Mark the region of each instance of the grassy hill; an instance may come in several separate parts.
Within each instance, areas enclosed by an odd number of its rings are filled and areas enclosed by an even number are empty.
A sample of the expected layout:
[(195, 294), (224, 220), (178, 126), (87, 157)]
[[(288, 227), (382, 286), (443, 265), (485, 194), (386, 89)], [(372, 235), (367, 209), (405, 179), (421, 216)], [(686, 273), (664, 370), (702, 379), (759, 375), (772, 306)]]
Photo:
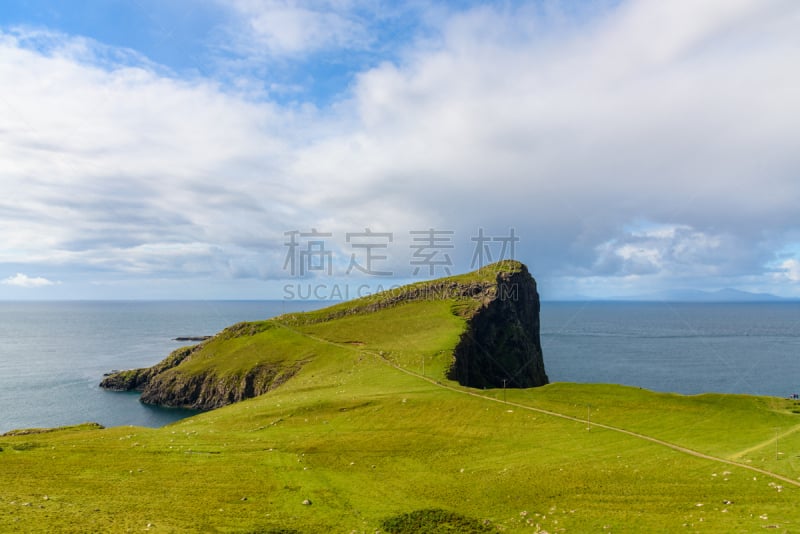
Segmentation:
[[(781, 532), (800, 532), (800, 416), (795, 401), (772, 398), (723, 395), (679, 396), (620, 386), (557, 383), (531, 389), (474, 389), (446, 379), (453, 351), (465, 329), (470, 302), (461, 298), (408, 300), (381, 307), (381, 296), (325, 310), (240, 326), (205, 345), (205, 361), (233, 376), (256, 363), (289, 368), (302, 361), (290, 378), (266, 394), (204, 413), (160, 429), (87, 425), (42, 432), (30, 431), (0, 437), (0, 531), (5, 532), (552, 532), (759, 532), (769, 527)], [(470, 276), (477, 280), (489, 275), (484, 271)]]

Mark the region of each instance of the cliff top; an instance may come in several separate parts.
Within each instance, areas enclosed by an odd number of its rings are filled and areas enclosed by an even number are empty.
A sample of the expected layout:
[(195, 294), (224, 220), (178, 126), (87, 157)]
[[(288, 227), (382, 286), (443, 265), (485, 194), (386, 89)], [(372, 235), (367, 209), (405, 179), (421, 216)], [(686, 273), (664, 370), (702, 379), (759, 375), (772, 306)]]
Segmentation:
[(467, 318), (478, 309), (482, 301), (493, 296), (491, 291), (501, 278), (523, 273), (528, 274), (527, 266), (517, 260), (503, 260), (485, 266), (472, 272), (414, 283), (337, 304), (315, 311), (286, 314), (275, 318), (282, 323), (294, 325), (322, 322), (349, 315), (369, 313), (405, 302), (417, 300), (450, 300), (462, 304), (453, 311)]

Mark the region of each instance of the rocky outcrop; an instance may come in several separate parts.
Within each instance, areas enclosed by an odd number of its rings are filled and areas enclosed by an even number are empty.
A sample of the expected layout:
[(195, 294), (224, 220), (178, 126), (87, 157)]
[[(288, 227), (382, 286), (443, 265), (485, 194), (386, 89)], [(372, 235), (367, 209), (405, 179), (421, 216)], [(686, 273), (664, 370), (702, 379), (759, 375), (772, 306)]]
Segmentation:
[(479, 388), (507, 387), (524, 388), (544, 385), (549, 382), (545, 372), (540, 340), (539, 310), (540, 306), (536, 283), (524, 265), (518, 264), (518, 269), (511, 271), (499, 271), (494, 285), (483, 297), (483, 302), (468, 320), (467, 327), (454, 351), (454, 362), (447, 376), (463, 385)]
[[(201, 353), (207, 347), (205, 342), (191, 347), (185, 347), (174, 351), (163, 361), (149, 368), (112, 372), (105, 377), (100, 384), (102, 388), (115, 391), (141, 391), (140, 401), (146, 404), (204, 410), (209, 410), (263, 394), (277, 387), (293, 376), (305, 362), (297, 360), (291, 364), (271, 363), (257, 363), (245, 370), (233, 373), (223, 373), (213, 366), (197, 372), (184, 369), (181, 364), (190, 364), (193, 357)], [(252, 336), (275, 326), (267, 322), (239, 323), (227, 328), (211, 339), (216, 343), (223, 343), (236, 338)]]
[(300, 364), (286, 368), (276, 365), (265, 365), (261, 364), (239, 375), (218, 376), (215, 372), (207, 372), (196, 374), (186, 374), (178, 372), (166, 372), (155, 375), (142, 389), (141, 402), (148, 404), (206, 410), (212, 409), (264, 394), (282, 384), (292, 376), (301, 368)]
[[(281, 339), (279, 336), (255, 339), (260, 334), (277, 328), (302, 333), (304, 327), (353, 315), (379, 313), (384, 309), (419, 300), (440, 300), (449, 302), (451, 311), (466, 320), (466, 328), (454, 350), (452, 364), (447, 376), (463, 385), (480, 388), (493, 387), (527, 388), (547, 384), (539, 338), (539, 299), (535, 282), (524, 265), (508, 260), (470, 274), (415, 284), (314, 312), (285, 315), (270, 321), (237, 323), (198, 345), (175, 350), (168, 358), (150, 368), (113, 372), (102, 380), (101, 388), (119, 391), (141, 390), (141, 401), (148, 404), (209, 410), (263, 394), (281, 385), (297, 373), (316, 350), (289, 344), (278, 350), (269, 340)], [(241, 348), (246, 357), (235, 356)], [(306, 336), (313, 343), (319, 342), (312, 336)]]
[(229, 375), (220, 375), (213, 369), (198, 373), (186, 373), (176, 368), (178, 364), (192, 354), (198, 347), (191, 347), (174, 352), (168, 359), (153, 367), (124, 371), (109, 375), (99, 384), (103, 388), (116, 391), (142, 391), (140, 401), (146, 404), (204, 410), (209, 410), (263, 394), (277, 387), (293, 376), (302, 367), (302, 361), (290, 366), (259, 364), (242, 373)]
[(106, 375), (104, 379), (100, 382), (100, 387), (106, 389), (114, 391), (143, 391), (152, 378), (164, 372), (177, 366), (194, 352), (199, 349), (202, 345), (197, 345), (192, 347), (186, 347), (175, 350), (166, 358), (161, 362), (149, 368), (135, 369), (112, 372)]

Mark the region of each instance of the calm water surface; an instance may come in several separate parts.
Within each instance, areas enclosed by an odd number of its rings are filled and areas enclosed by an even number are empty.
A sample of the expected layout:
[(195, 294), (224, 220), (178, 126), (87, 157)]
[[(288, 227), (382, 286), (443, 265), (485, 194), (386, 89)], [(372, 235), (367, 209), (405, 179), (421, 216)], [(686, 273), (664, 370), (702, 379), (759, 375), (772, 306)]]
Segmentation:
[(786, 396), (800, 391), (800, 302), (764, 303), (663, 303), (543, 303), (541, 316), (542, 330), (541, 335), (546, 369), (551, 381), (621, 383), (655, 390), (689, 394), (716, 392)]
[(190, 411), (146, 406), (138, 402), (138, 394), (109, 392), (97, 387), (104, 374), (113, 369), (124, 369), (154, 365), (176, 348), (190, 343), (173, 341), (178, 336), (211, 335), (238, 321), (264, 319), (281, 313), (319, 307), (317, 303), (262, 301), (138, 302), (0, 302), (0, 433), (17, 428), (60, 426), (95, 421), (107, 426), (122, 425), (160, 426), (190, 415)]

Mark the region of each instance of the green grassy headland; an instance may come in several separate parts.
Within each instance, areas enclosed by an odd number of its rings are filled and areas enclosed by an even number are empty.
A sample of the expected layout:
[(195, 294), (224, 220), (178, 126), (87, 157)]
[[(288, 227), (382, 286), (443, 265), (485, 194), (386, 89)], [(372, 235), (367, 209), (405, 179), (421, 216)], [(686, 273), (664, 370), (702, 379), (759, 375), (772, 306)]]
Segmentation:
[[(237, 335), (225, 334), (207, 343), (204, 356), (222, 372), (238, 374), (255, 361), (271, 364), (304, 361), (296, 375), (265, 395), (210, 411), (159, 429), (86, 425), (57, 429), (18, 431), (0, 437), (0, 532), (420, 532), (722, 532), (800, 531), (800, 405), (786, 399), (729, 395), (682, 396), (614, 385), (556, 383), (534, 389), (469, 389), (445, 378), (471, 303), (457, 299), (424, 299), (368, 308), (369, 301), (347, 303), (325, 310), (240, 326)], [(495, 276), (481, 271), (475, 279)]]

